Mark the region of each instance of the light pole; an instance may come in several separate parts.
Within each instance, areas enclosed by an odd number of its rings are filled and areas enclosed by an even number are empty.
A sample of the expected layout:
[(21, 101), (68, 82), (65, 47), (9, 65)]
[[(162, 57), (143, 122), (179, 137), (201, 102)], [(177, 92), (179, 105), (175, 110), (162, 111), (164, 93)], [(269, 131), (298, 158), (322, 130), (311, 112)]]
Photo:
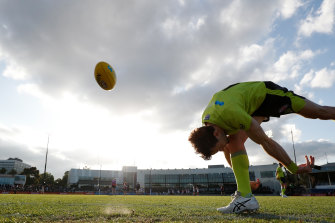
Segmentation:
[(295, 159), (295, 163), (297, 163), (296, 158), (295, 148), (294, 144), (293, 133), (291, 128), (291, 131), (292, 140), (294, 155)]
[(98, 186), (99, 196), (100, 194), (100, 190), (101, 176), (101, 166), (100, 164), (100, 168), (98, 182)]
[(44, 193), (45, 182), (46, 174), (47, 161), (48, 151), (49, 137), (49, 136), (48, 134), (47, 148), (46, 152), (45, 161), (44, 171), (42, 183), (42, 192)]
[(150, 170), (149, 184), (150, 196), (151, 194), (151, 190), (152, 192), (151, 185), (151, 179), (152, 167)]

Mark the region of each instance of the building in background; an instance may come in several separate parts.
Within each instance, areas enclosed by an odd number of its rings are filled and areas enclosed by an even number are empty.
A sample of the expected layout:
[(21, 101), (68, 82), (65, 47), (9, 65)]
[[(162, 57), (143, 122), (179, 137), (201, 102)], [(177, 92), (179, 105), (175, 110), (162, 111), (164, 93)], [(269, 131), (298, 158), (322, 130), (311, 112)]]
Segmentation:
[[(236, 184), (234, 174), (231, 168), (220, 165), (209, 165), (208, 168), (182, 169), (160, 169), (138, 170), (138, 180), (144, 187), (146, 193), (154, 192), (155, 193), (162, 193), (166, 192), (175, 193), (181, 193), (187, 191), (194, 191), (195, 187), (200, 193), (209, 194), (220, 194), (221, 190), (221, 186), (223, 186), (226, 194), (232, 194), (236, 189)], [(272, 193), (278, 193), (280, 186), (275, 178), (275, 172), (277, 164), (270, 164), (272, 165), (250, 166), (249, 171), (250, 180), (254, 181), (258, 178), (262, 182), (262, 186), (268, 188), (268, 191)]]
[[(6, 168), (6, 173), (8, 173), (12, 171), (13, 170), (18, 174), (22, 173), (25, 168), (29, 168), (32, 167), (28, 164), (24, 163), (23, 162), (21, 159), (15, 158), (10, 158), (6, 160), (0, 160), (0, 169), (4, 168), (5, 170)], [(5, 174), (4, 172), (3, 174)]]
[(335, 192), (335, 163), (327, 163), (327, 164), (320, 166), (323, 167), (319, 170), (313, 169), (313, 171), (311, 174), (310, 180), (311, 186), (311, 192), (314, 193), (318, 194), (322, 194), (326, 193), (326, 194)]
[(6, 175), (0, 174), (0, 191), (2, 186), (16, 186), (16, 185), (20, 186), (24, 186), (26, 182), (26, 176), (24, 175)]
[[(116, 179), (119, 190), (120, 191), (124, 182), (128, 183), (130, 191), (134, 190), (136, 184), (139, 183), (141, 187), (147, 194), (154, 193), (158, 194), (169, 193), (182, 193), (186, 191), (193, 191), (196, 187), (201, 193), (212, 194), (220, 193), (221, 185), (225, 188), (226, 193), (233, 193), (236, 189), (236, 184), (234, 175), (232, 169), (224, 166), (225, 165), (209, 165), (208, 168), (182, 169), (138, 169), (134, 166), (124, 166), (121, 171), (113, 170), (101, 170), (79, 169), (71, 169), (69, 172), (68, 185), (74, 187), (74, 186), (80, 189), (86, 189), (101, 187), (110, 188), (113, 179)], [(254, 181), (258, 178), (261, 182), (263, 187), (268, 189), (269, 192), (274, 193), (278, 193), (281, 187), (275, 177), (275, 172), (278, 164), (272, 164), (270, 165), (250, 166), (249, 170), (250, 174), (250, 180)]]
[(109, 187), (112, 185), (112, 181), (115, 177), (116, 180), (119, 185), (122, 181), (122, 171), (106, 170), (93, 170), (86, 168), (84, 169), (71, 169), (69, 172), (68, 181), (68, 185), (71, 186), (75, 186), (84, 190), (98, 189), (100, 188)]
[(26, 176), (24, 175), (18, 175), (22, 173), (25, 168), (29, 168), (32, 167), (28, 164), (24, 163), (21, 159), (17, 158), (10, 158), (6, 160), (0, 160), (0, 171), (1, 169), (0, 178), (0, 183), (1, 187), (10, 186), (24, 186), (26, 182)]

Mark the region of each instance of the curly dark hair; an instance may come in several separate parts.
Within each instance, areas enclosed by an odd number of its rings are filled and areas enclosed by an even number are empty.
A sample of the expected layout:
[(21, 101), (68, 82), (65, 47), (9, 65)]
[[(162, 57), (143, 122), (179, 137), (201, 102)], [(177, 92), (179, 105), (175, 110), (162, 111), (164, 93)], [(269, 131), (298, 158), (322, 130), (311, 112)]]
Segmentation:
[(215, 130), (213, 126), (203, 126), (192, 131), (188, 139), (191, 143), (194, 148), (196, 153), (201, 155), (201, 157), (205, 160), (210, 160), (212, 155), (211, 154), (211, 149), (215, 146), (218, 141), (216, 137), (214, 135), (214, 130)]

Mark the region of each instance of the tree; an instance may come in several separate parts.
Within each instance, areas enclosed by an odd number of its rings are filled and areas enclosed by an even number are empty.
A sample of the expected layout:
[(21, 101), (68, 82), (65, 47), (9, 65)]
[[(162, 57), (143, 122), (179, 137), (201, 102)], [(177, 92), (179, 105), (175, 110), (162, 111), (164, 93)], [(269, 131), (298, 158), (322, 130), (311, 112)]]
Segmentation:
[(69, 173), (69, 171), (66, 171), (64, 174), (63, 178), (62, 179), (62, 186), (66, 187), (67, 185)]
[(9, 171), (8, 174), (13, 176), (17, 174), (17, 171), (14, 169), (13, 169)]
[(55, 181), (55, 185), (57, 185), (59, 187), (65, 188), (67, 187), (67, 183), (68, 179), (69, 171), (67, 171), (63, 174), (65, 175), (61, 178), (63, 179), (59, 178)]
[(0, 169), (0, 174), (6, 174), (7, 171), (6, 168), (4, 168), (4, 167)]
[(46, 185), (53, 186), (54, 184), (54, 177), (51, 173), (45, 172), (47, 173), (40, 174), (40, 182), (42, 185)]
[(62, 186), (62, 180), (63, 179), (59, 178), (57, 179), (56, 179), (54, 183), (55, 183), (55, 185), (59, 187)]
[(17, 161), (22, 162), (24, 161), (18, 158), (8, 158), (8, 160), (16, 160)]
[(29, 168), (25, 168), (21, 174), (24, 175), (26, 175), (26, 185), (38, 185), (39, 183), (40, 178), (39, 171), (36, 167), (31, 167)]

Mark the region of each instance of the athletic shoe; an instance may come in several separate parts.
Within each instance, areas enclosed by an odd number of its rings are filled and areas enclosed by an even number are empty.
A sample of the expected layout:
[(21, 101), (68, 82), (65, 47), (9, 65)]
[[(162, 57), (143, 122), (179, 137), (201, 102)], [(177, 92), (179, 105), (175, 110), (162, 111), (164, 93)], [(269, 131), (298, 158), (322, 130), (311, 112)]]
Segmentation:
[(280, 196), (284, 197), (282, 198), (287, 198), (287, 195), (280, 193)]
[(250, 197), (248, 198), (242, 197), (239, 191), (236, 191), (235, 194), (232, 195), (232, 200), (230, 204), (224, 207), (218, 208), (217, 211), (227, 214), (232, 213), (251, 212), (255, 211), (259, 209), (259, 205), (257, 201), (253, 195)]

